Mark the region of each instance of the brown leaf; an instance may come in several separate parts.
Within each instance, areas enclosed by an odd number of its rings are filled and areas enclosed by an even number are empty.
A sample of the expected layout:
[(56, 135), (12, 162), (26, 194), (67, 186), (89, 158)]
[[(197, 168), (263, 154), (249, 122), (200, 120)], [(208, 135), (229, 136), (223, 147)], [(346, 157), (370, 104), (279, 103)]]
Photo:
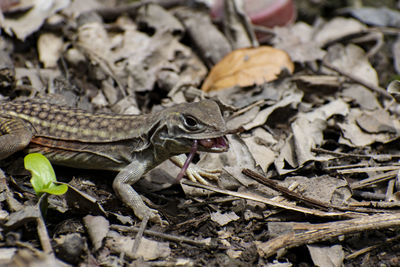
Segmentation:
[(236, 85), (241, 86), (250, 86), (254, 84), (259, 85), (269, 81), (275, 80), (283, 68), (286, 68), (291, 74), (294, 70), (294, 65), (287, 53), (281, 50), (266, 46), (255, 48), (247, 48), (235, 50), (230, 53), (212, 68), (201, 89), (206, 92), (231, 87)]

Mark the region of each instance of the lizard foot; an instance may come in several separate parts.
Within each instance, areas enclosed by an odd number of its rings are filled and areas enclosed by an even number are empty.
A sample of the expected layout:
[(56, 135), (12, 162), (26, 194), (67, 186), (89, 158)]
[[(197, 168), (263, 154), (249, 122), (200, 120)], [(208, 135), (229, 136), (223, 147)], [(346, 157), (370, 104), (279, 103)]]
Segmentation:
[(148, 217), (149, 221), (158, 224), (162, 226), (168, 226), (169, 224), (168, 222), (162, 219), (158, 211), (154, 209), (152, 209), (146, 206), (146, 208), (144, 208), (139, 211), (135, 211), (135, 215), (141, 220), (142, 220), (147, 217)]
[[(175, 181), (177, 183), (179, 183), (180, 179), (186, 174), (189, 179), (194, 182), (198, 182), (202, 184), (208, 185), (209, 184), (206, 180), (205, 178), (216, 181), (221, 173), (223, 171), (216, 169), (204, 169), (193, 164), (189, 165), (190, 162), (192, 157), (188, 157), (187, 159), (185, 155), (177, 155), (179, 156), (175, 156), (170, 159), (173, 163), (182, 168)], [(194, 143), (194, 148), (196, 148), (196, 143)]]
[(221, 173), (223, 171), (216, 169), (211, 169), (213, 170), (208, 169), (204, 169), (195, 165), (191, 165), (187, 168), (186, 173), (187, 176), (191, 181), (196, 182), (196, 181), (202, 184), (206, 185), (210, 184), (203, 178), (208, 178), (208, 179), (216, 181)]

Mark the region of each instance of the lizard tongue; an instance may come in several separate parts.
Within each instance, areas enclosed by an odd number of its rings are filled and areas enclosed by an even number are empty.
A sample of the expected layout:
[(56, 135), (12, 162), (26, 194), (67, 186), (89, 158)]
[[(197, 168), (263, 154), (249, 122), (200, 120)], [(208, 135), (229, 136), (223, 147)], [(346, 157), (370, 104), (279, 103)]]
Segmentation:
[(183, 166), (176, 179), (175, 178), (175, 183), (179, 183), (180, 181), (183, 177), (189, 165), (193, 159), (196, 153), (198, 148), (198, 144), (200, 143), (200, 145), (206, 148), (215, 148), (224, 150), (228, 149), (228, 144), (225, 138), (223, 137), (216, 137), (218, 138), (201, 139), (197, 140), (196, 138), (193, 142), (193, 144), (189, 154)]
[(180, 181), (183, 177), (190, 163), (193, 159), (195, 154), (197, 151), (198, 144), (198, 140), (194, 140), (193, 145), (189, 154), (184, 164), (175, 181), (175, 183), (179, 183)]

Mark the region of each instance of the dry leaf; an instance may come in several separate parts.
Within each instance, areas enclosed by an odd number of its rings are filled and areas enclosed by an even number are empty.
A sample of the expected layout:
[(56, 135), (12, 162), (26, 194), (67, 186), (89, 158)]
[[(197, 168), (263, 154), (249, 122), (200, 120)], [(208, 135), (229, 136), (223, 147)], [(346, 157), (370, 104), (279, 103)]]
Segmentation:
[(231, 52), (212, 68), (201, 89), (206, 92), (231, 87), (236, 85), (241, 86), (250, 86), (257, 83), (259, 85), (269, 81), (275, 80), (284, 67), (291, 73), (294, 71), (294, 65), (289, 56), (285, 51), (266, 46), (263, 47), (238, 49)]
[(1, 26), (6, 33), (11, 36), (15, 35), (19, 39), (23, 41), (29, 36), (38, 30), (42, 25), (46, 19), (58, 11), (61, 10), (69, 5), (71, 1), (69, 0), (42, 0), (40, 1), (33, 1), (33, 7), (26, 12), (20, 15), (11, 17), (6, 17), (3, 22)]
[(367, 27), (365, 25), (354, 19), (348, 18), (337, 17), (326, 23), (322, 25), (318, 32), (313, 36), (314, 41), (322, 46), (326, 45), (330, 42), (343, 38), (350, 35), (360, 33), (366, 30)]
[(358, 105), (363, 109), (369, 110), (373, 110), (382, 109), (381, 105), (378, 100), (376, 95), (365, 87), (361, 85), (357, 84), (344, 84), (343, 87), (342, 92), (340, 93), (344, 98), (348, 102), (352, 101)]
[(343, 249), (341, 245), (326, 246), (313, 244), (314, 245), (307, 245), (307, 247), (309, 251), (315, 266), (339, 267), (343, 265), (344, 258), (345, 254)]
[(120, 235), (120, 234), (114, 231), (110, 231), (107, 236), (105, 247), (109, 249), (113, 253), (120, 254), (122, 253), (131, 258), (143, 257), (144, 261), (154, 260), (161, 258), (166, 258), (171, 255), (171, 250), (169, 247), (169, 243), (165, 242), (154, 241), (146, 238), (142, 237), (138, 250), (135, 255), (132, 252), (132, 248), (135, 241), (134, 237)]
[(350, 14), (355, 17), (359, 20), (367, 24), (379, 26), (394, 27), (400, 27), (400, 12), (384, 7), (376, 8), (366, 7), (363, 8), (354, 8), (349, 10)]
[(388, 111), (383, 109), (379, 109), (381, 110), (377, 110), (370, 112), (366, 111), (357, 118), (356, 117), (356, 122), (361, 129), (365, 132), (370, 133), (392, 133), (396, 134), (397, 130), (394, 126), (393, 120), (390, 115)]
[(45, 68), (56, 68), (57, 66), (57, 62), (59, 59), (61, 55), (63, 49), (64, 43), (61, 37), (51, 33), (45, 33), (40, 35), (38, 39), (38, 45), (37, 43), (39, 58), (40, 60), (43, 64)]
[[(361, 110), (357, 108), (352, 108), (349, 113), (346, 117), (345, 121), (337, 124), (341, 128), (342, 135), (339, 139), (339, 143), (347, 145), (351, 147), (362, 147), (367, 146), (376, 142), (386, 143), (393, 139), (393, 135), (387, 132), (381, 133), (383, 132), (377, 133), (368, 133), (361, 129), (357, 121), (358, 118), (365, 113)], [(395, 120), (391, 122), (395, 125)], [(395, 129), (397, 127), (394, 125)]]
[(217, 223), (221, 226), (223, 226), (231, 222), (231, 221), (235, 221), (239, 219), (241, 219), (233, 211), (229, 212), (223, 214), (218, 211), (216, 212), (211, 213), (211, 220)]
[(392, 47), (393, 61), (394, 64), (393, 64), (397, 74), (399, 74), (400, 72), (400, 37), (397, 37), (397, 40), (393, 43)]
[(262, 128), (256, 128), (253, 133), (253, 136), (249, 137), (243, 139), (253, 156), (257, 164), (266, 172), (271, 164), (274, 162), (275, 157), (275, 153), (268, 146), (268, 144), (273, 144), (277, 143), (273, 136)]
[[(308, 161), (315, 160), (322, 161), (326, 160), (331, 156), (325, 155), (315, 155), (311, 152), (312, 148), (320, 146), (323, 142), (323, 130), (325, 129), (326, 121), (334, 115), (339, 115), (346, 116), (349, 112), (349, 108), (347, 103), (340, 99), (338, 99), (320, 107), (311, 112), (305, 113), (300, 113), (295, 121), (291, 125), (293, 134), (288, 137), (280, 150), (280, 154), (275, 160), (275, 166), (280, 175), (292, 171), (292, 168), (298, 168)], [(291, 168), (286, 168), (288, 164)]]
[(96, 251), (102, 247), (104, 238), (106, 237), (109, 230), (109, 225), (110, 225), (109, 221), (104, 218), (106, 217), (100, 216), (96, 216), (88, 215), (83, 218), (83, 221), (88, 231), (89, 236), (92, 243)]
[[(368, 57), (362, 48), (353, 44), (349, 44), (345, 46), (341, 44), (336, 44), (329, 47), (328, 53), (323, 60), (327, 62), (338, 68), (343, 71), (349, 72), (354, 76), (367, 83), (375, 85), (379, 85), (378, 76), (377, 72), (372, 66), (369, 61)], [(323, 68), (323, 72), (334, 75), (337, 73), (333, 71)]]
[(279, 183), (286, 188), (295, 183), (299, 184), (296, 188), (297, 192), (301, 192), (303, 196), (318, 200), (325, 203), (330, 203), (336, 205), (344, 205), (344, 203), (348, 202), (352, 194), (345, 179), (340, 179), (327, 175), (321, 175), (323, 176), (314, 177), (296, 176), (288, 177), (283, 181)]
[(322, 59), (325, 55), (326, 51), (321, 48), (321, 45), (314, 40), (315, 30), (309, 25), (303, 22), (298, 22), (292, 26), (284, 27), (276, 27), (273, 29), (274, 33), (274, 37), (272, 40), (274, 47), (287, 51), (293, 61), (302, 63), (311, 62)]

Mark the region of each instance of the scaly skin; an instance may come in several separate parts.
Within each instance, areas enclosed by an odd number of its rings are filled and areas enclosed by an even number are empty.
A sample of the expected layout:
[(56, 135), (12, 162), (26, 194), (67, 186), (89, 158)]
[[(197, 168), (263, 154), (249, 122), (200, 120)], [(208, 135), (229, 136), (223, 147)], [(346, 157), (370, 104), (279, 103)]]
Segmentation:
[[(181, 154), (189, 152), (195, 140), (198, 140), (198, 150), (209, 152), (225, 152), (228, 148), (228, 144), (224, 136), (226, 129), (225, 123), (217, 104), (209, 99), (198, 102), (180, 104), (155, 113), (142, 115), (96, 114), (73, 108), (49, 104), (43, 101), (28, 100), (24, 101), (0, 102), (0, 159), (4, 159), (17, 151), (24, 149), (29, 153), (39, 152), (46, 156), (53, 164), (86, 169), (112, 170), (118, 172), (113, 183), (114, 190), (119, 198), (134, 211), (135, 215), (141, 219), (148, 216), (152, 222), (164, 223), (157, 211), (147, 207), (132, 186), (147, 172), (169, 158), (175, 163), (181, 167), (186, 159)], [(189, 178), (204, 183), (202, 176), (214, 177), (216, 173), (209, 173), (190, 167), (187, 172)]]

